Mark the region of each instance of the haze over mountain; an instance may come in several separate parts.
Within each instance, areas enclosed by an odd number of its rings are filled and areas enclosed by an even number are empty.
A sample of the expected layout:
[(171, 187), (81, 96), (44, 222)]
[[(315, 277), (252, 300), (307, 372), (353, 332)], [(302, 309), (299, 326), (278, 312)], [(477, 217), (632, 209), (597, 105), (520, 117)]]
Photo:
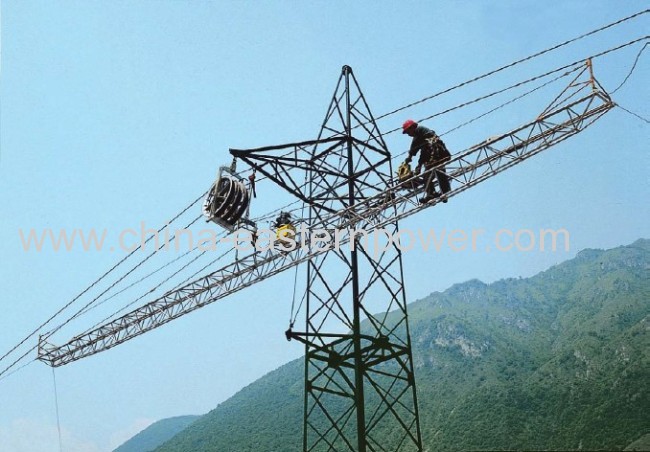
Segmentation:
[(154, 423), (138, 434), (133, 437), (117, 448), (114, 452), (142, 452), (151, 451), (184, 429), (201, 416), (188, 415), (164, 419)]
[[(505, 279), (488, 285), (474, 279), (408, 305), (423, 438), (425, 450), (562, 449), (648, 450), (650, 443), (650, 338), (650, 240), (640, 239), (633, 244), (609, 250), (584, 250), (574, 258), (529, 278)], [(266, 451), (285, 452), (302, 450), (303, 359), (289, 363), (259, 379), (193, 423), (155, 450), (161, 452), (218, 451)]]

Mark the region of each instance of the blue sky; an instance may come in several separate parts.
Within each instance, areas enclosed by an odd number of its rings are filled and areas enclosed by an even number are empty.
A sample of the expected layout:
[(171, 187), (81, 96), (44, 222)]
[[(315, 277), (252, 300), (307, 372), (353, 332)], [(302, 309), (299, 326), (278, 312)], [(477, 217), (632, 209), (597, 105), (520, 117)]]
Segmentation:
[[(24, 252), (18, 231), (68, 228), (120, 230), (126, 228), (159, 227), (210, 186), (218, 166), (229, 163), (228, 148), (245, 148), (310, 139), (316, 136), (343, 64), (350, 64), (376, 116), (648, 7), (646, 1), (565, 1), (550, 7), (534, 1), (458, 2), (398, 2), (14, 1), (2, 1), (0, 200), (2, 311), (0, 318), (0, 353), (7, 351), (124, 255), (123, 251)], [(648, 124), (617, 108), (584, 132), (442, 205), (404, 221), (402, 227), (442, 230), (484, 228), (489, 236), (500, 229), (565, 228), (570, 234), (569, 252), (412, 251), (405, 255), (406, 297), (412, 301), (474, 277), (489, 282), (506, 277), (529, 276), (571, 257), (584, 247), (609, 248), (650, 236)], [(302, 346), (284, 339), (291, 307), (292, 271), (255, 286), (109, 351), (56, 370), (64, 451), (108, 451), (154, 420), (177, 415), (204, 413), (265, 373), (302, 354)], [(0, 383), (0, 444), (3, 451), (58, 451), (52, 370), (37, 361)], [(392, 130), (408, 117), (419, 118), (647, 34), (649, 19), (647, 15), (379, 122), (381, 130)], [(444, 139), (454, 152), (533, 119), (554, 96), (551, 89)], [(613, 97), (620, 105), (647, 118), (649, 66), (647, 49), (627, 83)], [(596, 76), (609, 91), (623, 81), (642, 45), (637, 44), (595, 62)], [(424, 123), (441, 132), (504, 101), (507, 97)], [(385, 137), (390, 150), (398, 154), (408, 148), (408, 140), (399, 133)], [(67, 330), (72, 336), (92, 324), (82, 322)], [(277, 188), (261, 185), (258, 189), (283, 199)], [(254, 215), (264, 214), (267, 205), (253, 205)], [(177, 257), (168, 253), (153, 265)]]

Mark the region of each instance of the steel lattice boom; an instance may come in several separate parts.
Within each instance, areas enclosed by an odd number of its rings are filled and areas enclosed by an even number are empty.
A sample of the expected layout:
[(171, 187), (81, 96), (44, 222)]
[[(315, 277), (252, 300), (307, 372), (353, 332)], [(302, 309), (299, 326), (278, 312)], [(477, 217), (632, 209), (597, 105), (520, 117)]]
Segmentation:
[[(204, 306), (327, 252), (311, 249), (298, 248), (290, 254), (273, 250), (253, 252), (176, 290), (170, 292), (134, 310), (91, 331), (75, 337), (59, 347), (49, 343), (46, 337), (39, 341), (38, 359), (54, 367), (61, 366), (111, 348)], [(485, 180), (582, 131), (615, 106), (613, 101), (600, 85), (591, 77), (585, 82), (575, 81), (536, 119), (516, 129), (480, 143), (454, 156), (445, 166), (452, 180), (453, 189), (447, 196), (452, 197)], [(352, 206), (329, 207), (311, 224), (311, 228), (342, 229), (362, 227), (369, 232), (436, 205), (435, 202), (422, 205), (416, 201), (421, 189), (407, 190), (392, 181), (382, 191), (360, 200)], [(309, 144), (334, 142), (341, 143), (340, 138), (321, 139)], [(306, 144), (295, 144), (296, 153), (304, 149)], [(343, 235), (341, 245), (349, 241), (349, 236)], [(270, 167), (263, 170), (271, 175), (274, 170)], [(578, 77), (584, 76), (584, 70)]]
[[(358, 452), (385, 450), (406, 452), (423, 450), (400, 247), (392, 240), (379, 253), (353, 232), (361, 228), (364, 235), (381, 230), (395, 238), (399, 230), (398, 221), (437, 203), (418, 204), (423, 179), (432, 183), (433, 171), (445, 171), (455, 185), (447, 199), (584, 130), (615, 105), (593, 76), (591, 61), (536, 119), (510, 132), (494, 137), (463, 151), (444, 164), (406, 181), (392, 179), (392, 158), (350, 67), (344, 66), (317, 140), (249, 150), (230, 150), (232, 154), (305, 203), (309, 211), (296, 237), (300, 245), (292, 250), (271, 247), (240, 257), (226, 266), (166, 294), (122, 316), (77, 336), (59, 347), (49, 343), (46, 336), (39, 340), (38, 359), (56, 367), (103, 351), (301, 263), (307, 262), (306, 319), (303, 331), (295, 331), (292, 323), (286, 335), (305, 344), (305, 379), (303, 451), (332, 450)], [(312, 232), (325, 231), (336, 237), (337, 247), (323, 246)], [(586, 72), (588, 80), (579, 80)]]

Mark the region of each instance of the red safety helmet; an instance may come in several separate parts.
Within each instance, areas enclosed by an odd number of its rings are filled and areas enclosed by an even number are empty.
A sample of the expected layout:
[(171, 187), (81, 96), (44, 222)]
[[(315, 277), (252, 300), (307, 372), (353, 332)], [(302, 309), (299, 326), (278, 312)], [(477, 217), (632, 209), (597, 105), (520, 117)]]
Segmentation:
[(404, 122), (402, 127), (403, 131), (403, 134), (406, 134), (408, 129), (409, 129), (413, 127), (417, 127), (418, 123), (412, 120), (413, 119), (409, 119)]

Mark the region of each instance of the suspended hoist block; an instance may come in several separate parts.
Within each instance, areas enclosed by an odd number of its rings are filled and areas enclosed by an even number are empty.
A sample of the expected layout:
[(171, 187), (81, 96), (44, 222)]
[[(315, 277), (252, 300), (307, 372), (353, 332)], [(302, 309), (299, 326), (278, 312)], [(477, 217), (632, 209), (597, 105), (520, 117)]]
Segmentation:
[(204, 201), (202, 210), (204, 215), (207, 219), (232, 232), (239, 227), (240, 223), (244, 223), (249, 224), (248, 216), (250, 203), (250, 194), (246, 181), (228, 167), (221, 167), (216, 181), (211, 187)]

